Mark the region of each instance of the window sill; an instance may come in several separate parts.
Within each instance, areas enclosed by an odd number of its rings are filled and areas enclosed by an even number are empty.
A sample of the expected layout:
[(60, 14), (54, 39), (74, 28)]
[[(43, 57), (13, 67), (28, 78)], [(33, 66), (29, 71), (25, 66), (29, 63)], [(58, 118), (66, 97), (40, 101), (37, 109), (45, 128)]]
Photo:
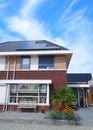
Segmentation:
[[(42, 104), (38, 103), (37, 106), (50, 106), (50, 104)], [(8, 103), (8, 105), (18, 105), (20, 103)]]

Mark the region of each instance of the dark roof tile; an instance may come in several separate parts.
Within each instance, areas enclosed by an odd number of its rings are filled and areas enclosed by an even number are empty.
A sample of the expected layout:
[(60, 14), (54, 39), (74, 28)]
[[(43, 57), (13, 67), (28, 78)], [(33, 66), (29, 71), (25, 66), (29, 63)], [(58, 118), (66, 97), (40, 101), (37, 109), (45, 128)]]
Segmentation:
[(45, 40), (38, 40), (34, 41), (12, 41), (1, 43), (0, 44), (0, 52), (4, 52), (17, 51), (22, 51), (37, 50), (68, 50), (68, 49), (63, 47), (50, 42)]
[(74, 84), (84, 83), (88, 83), (88, 81), (92, 79), (92, 77), (91, 73), (68, 73), (67, 76), (67, 83), (69, 84), (73, 84), (76, 83)]

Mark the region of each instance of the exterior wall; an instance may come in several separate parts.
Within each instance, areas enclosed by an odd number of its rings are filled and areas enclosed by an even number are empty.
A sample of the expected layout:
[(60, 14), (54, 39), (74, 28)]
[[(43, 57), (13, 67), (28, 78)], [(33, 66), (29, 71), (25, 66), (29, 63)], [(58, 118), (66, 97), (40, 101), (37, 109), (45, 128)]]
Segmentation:
[(7, 110), (10, 111), (17, 111), (17, 105), (13, 105), (15, 104), (11, 105), (8, 105)]
[(14, 70), (14, 58), (13, 55), (10, 59), (10, 70)]
[(4, 104), (6, 95), (6, 86), (4, 85), (0, 85), (0, 104)]
[[(25, 79), (32, 80), (39, 80), (43, 79), (41, 80), (45, 79), (48, 80), (46, 79), (50, 80), (50, 78), (53, 82), (53, 86), (57, 88), (59, 88), (63, 86), (66, 86), (67, 84), (67, 80), (66, 71), (64, 70), (65, 71), (60, 70), (62, 71), (52, 71), (46, 70), (48, 71), (16, 71), (15, 74), (15, 79), (19, 79), (20, 80), (24, 79), (27, 80)], [(7, 73), (5, 72), (0, 72), (0, 79), (6, 79), (6, 77)], [(8, 77), (8, 79), (13, 79), (13, 71), (10, 71)]]
[[(20, 111), (33, 112), (35, 110), (32, 108), (27, 108), (19, 109), (18, 110), (17, 105), (8, 105), (7, 110), (10, 111)], [(43, 113), (43, 112), (48, 111), (49, 111), (50, 107), (51, 106), (37, 106), (37, 111), (39, 111)], [(1, 111), (3, 107), (4, 106), (1, 106)]]
[(66, 56), (60, 55), (56, 55), (54, 58), (54, 65), (55, 69), (59, 70), (58, 69), (60, 70), (61, 69), (66, 69)]
[(90, 88), (90, 92), (89, 92), (91, 97), (90, 101), (91, 99), (91, 101), (89, 105), (92, 105), (93, 107), (93, 86), (91, 87)]
[(5, 62), (5, 57), (4, 56), (0, 56), (0, 70), (4, 70)]
[(14, 79), (28, 79), (32, 80), (36, 79), (40, 80), (41, 79), (51, 79), (53, 82), (53, 86), (57, 88), (59, 88), (63, 86), (66, 86), (67, 84), (67, 82), (66, 71), (50, 71), (46, 70), (48, 71), (27, 71), (29, 72), (25, 71), (17, 71), (16, 74), (16, 78)]
[[(21, 60), (20, 56), (15, 56), (17, 57), (12, 56), (10, 57), (6, 56), (5, 58), (5, 62), (3, 59), (3, 67), (1, 68), (5, 69), (1, 71), (0, 74), (0, 80), (5, 79), (6, 79), (6, 77), (9, 79), (15, 79), (22, 80), (20, 79), (25, 80), (45, 80), (43, 79), (50, 80), (51, 78), (52, 82), (52, 83), (49, 88), (50, 94), (51, 96), (53, 93), (53, 89), (55, 88), (59, 88), (63, 87), (67, 85), (66, 68), (66, 57), (61, 55), (60, 57), (60, 55), (56, 55), (55, 57), (54, 55), (54, 70), (38, 70), (38, 56), (31, 56), (31, 61), (30, 70), (24, 70), (26, 71), (21, 70)], [(2, 87), (0, 87), (0, 93), (1, 91), (0, 95), (1, 97), (0, 104), (2, 103), (1, 102), (5, 101), (5, 92), (6, 90), (4, 86)], [(12, 110), (17, 110), (17, 104), (13, 105), (15, 104), (9, 104), (7, 108), (7, 109), (11, 111)], [(38, 106), (38, 110), (41, 111), (43, 110), (41, 109), (49, 110), (50, 108), (50, 106)], [(14, 67), (16, 67), (16, 71), (14, 73)], [(3, 106), (1, 104), (1, 109), (3, 110)], [(16, 62), (16, 66), (14, 66), (15, 60)], [(14, 74), (15, 76), (15, 77), (13, 76)], [(4, 65), (5, 63), (5, 67)], [(8, 70), (9, 68), (9, 72)]]
[(20, 56), (17, 56), (16, 59), (16, 70), (20, 70), (21, 66), (21, 60)]
[(7, 75), (7, 71), (1, 71), (0, 74), (0, 80), (6, 79)]
[[(14, 65), (16, 60), (16, 70), (21, 70), (21, 57), (19, 56), (14, 57), (16, 56), (9, 56), (11, 57), (6, 56), (6, 57), (1, 59), (2, 61), (0, 63), (2, 63), (2, 65), (1, 69), (4, 70), (9, 70), (7, 69), (12, 70), (14, 70)], [(54, 58), (54, 70), (66, 70), (66, 65), (67, 67), (66, 62), (66, 56), (64, 55), (55, 55)], [(31, 56), (31, 59), (30, 70), (38, 70), (38, 62), (39, 64), (38, 60), (38, 56)]]
[(9, 58), (7, 55), (5, 58), (5, 70), (9, 69), (8, 68), (8, 64)]

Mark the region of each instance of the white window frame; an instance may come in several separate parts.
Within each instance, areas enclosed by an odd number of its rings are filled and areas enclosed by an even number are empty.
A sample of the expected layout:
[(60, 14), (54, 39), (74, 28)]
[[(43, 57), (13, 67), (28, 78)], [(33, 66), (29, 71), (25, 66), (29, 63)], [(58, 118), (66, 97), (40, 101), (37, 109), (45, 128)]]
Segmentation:
[[(24, 97), (33, 97), (31, 98), (36, 97), (38, 98), (38, 103), (36, 104), (42, 106), (42, 105), (46, 106), (49, 105), (49, 84), (46, 84), (46, 90), (47, 92), (46, 96), (40, 96), (39, 91), (39, 86), (38, 87), (38, 95), (36, 96), (23, 96)], [(21, 96), (18, 96), (18, 89), (17, 92), (16, 96), (13, 96), (9, 95), (9, 104), (18, 104), (18, 97), (23, 97)], [(40, 103), (39, 100), (40, 102), (40, 97), (46, 97), (46, 103)], [(16, 102), (10, 102), (10, 97), (12, 97), (16, 98)], [(40, 85), (41, 84), (37, 84), (39, 85)]]

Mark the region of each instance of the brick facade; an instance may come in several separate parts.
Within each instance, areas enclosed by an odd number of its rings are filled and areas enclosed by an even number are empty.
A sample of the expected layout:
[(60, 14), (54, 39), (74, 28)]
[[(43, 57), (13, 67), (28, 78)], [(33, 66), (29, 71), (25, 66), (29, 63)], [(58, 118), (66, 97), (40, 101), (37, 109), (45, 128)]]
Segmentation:
[[(65, 69), (64, 71), (60, 70), (61, 71), (57, 70), (59, 71), (52, 71), (46, 70), (48, 71), (16, 71), (15, 74), (15, 79), (24, 80), (22, 79), (29, 80), (36, 80), (34, 79), (38, 80), (42, 80), (47, 79), (45, 80), (49, 79), (52, 80), (52, 83), (55, 88), (59, 88), (63, 86), (66, 86), (67, 84), (67, 80), (66, 73)], [(0, 79), (6, 79), (7, 72), (3, 71), (1, 72), (0, 73)], [(13, 77), (13, 71), (9, 71), (8, 79), (11, 79), (12, 81)]]

